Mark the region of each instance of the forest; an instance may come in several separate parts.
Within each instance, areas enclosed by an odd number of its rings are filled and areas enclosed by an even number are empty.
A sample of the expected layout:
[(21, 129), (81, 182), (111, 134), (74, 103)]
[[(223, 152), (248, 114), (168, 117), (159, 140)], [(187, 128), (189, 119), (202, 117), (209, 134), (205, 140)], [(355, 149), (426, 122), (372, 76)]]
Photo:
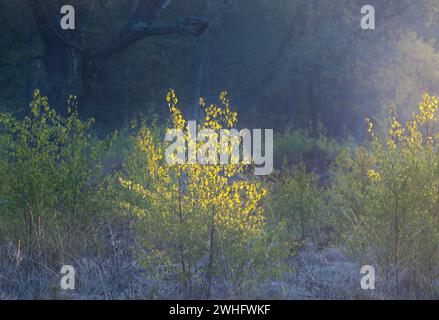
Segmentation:
[[(31, 299), (253, 299), (286, 300), (317, 299), (439, 299), (439, 2), (435, 0), (74, 0), (0, 0), (0, 300)], [(223, 146), (222, 133), (248, 132), (252, 145)], [(203, 146), (190, 132), (193, 122), (196, 129), (216, 135)], [(365, 5), (373, 9), (374, 28), (364, 29)], [(210, 154), (201, 163), (197, 147)]]

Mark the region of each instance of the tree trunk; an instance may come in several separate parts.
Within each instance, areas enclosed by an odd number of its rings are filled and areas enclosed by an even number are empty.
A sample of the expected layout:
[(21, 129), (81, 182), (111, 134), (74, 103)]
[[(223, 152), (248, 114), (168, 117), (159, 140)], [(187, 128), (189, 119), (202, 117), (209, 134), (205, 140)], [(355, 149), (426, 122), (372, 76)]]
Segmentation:
[[(200, 17), (179, 18), (174, 25), (158, 26), (153, 26), (152, 23), (173, 0), (138, 0), (135, 9), (120, 32), (110, 40), (108, 46), (101, 48), (86, 48), (82, 46), (83, 35), (75, 30), (61, 30), (60, 25), (60, 18), (59, 11), (50, 0), (28, 0), (44, 46), (44, 56), (43, 60), (47, 78), (47, 94), (53, 106), (59, 110), (63, 110), (64, 100), (71, 94), (77, 95), (82, 103), (88, 98), (91, 93), (87, 84), (91, 71), (98, 69), (96, 61), (108, 59), (115, 55), (123, 52), (129, 47), (138, 41), (150, 36), (158, 36), (174, 34), (197, 36), (201, 35), (207, 27), (207, 19)], [(90, 11), (94, 8), (93, 2)]]

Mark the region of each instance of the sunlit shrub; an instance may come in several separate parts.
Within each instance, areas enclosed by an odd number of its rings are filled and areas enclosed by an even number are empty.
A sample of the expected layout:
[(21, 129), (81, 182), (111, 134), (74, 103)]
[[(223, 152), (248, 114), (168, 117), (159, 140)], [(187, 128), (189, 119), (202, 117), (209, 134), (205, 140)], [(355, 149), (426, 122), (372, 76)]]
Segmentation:
[(352, 154), (348, 151), (339, 158), (334, 173), (335, 185), (333, 199), (335, 217), (343, 241), (362, 263), (374, 265), (385, 280), (381, 285), (393, 288), (395, 296), (408, 295), (432, 295), (437, 288), (439, 259), (439, 156), (437, 127), (438, 119), (438, 99), (425, 93), (419, 108), (419, 112), (413, 115), (413, 119), (404, 125), (399, 123), (396, 116), (391, 117), (387, 132), (379, 133), (374, 131), (372, 122), (367, 120), (368, 131), (371, 137), (371, 145), (364, 147), (358, 146)]
[(60, 255), (68, 247), (74, 236), (79, 237), (93, 222), (99, 209), (98, 195), (103, 180), (102, 171), (102, 161), (105, 148), (105, 144), (94, 139), (91, 131), (92, 121), (83, 121), (78, 118), (75, 96), (69, 97), (68, 117), (63, 117), (50, 108), (47, 97), (42, 97), (37, 89), (30, 104), (30, 115), (20, 120), (7, 113), (0, 113), (0, 216), (3, 235), (19, 246), (28, 250), (31, 255), (44, 256), (45, 259), (57, 253), (54, 248), (60, 249)]
[[(261, 182), (245, 174), (245, 166), (241, 164), (218, 165), (184, 164), (168, 165), (165, 160), (165, 150), (168, 144), (164, 142), (164, 131), (156, 126), (141, 128), (135, 140), (134, 147), (127, 160), (125, 168), (128, 178), (120, 178), (121, 185), (129, 191), (122, 206), (127, 214), (135, 217), (137, 230), (146, 252), (139, 257), (152, 273), (165, 269), (177, 276), (169, 280), (180, 280), (184, 297), (211, 298), (214, 278), (222, 278), (224, 286), (228, 283), (231, 294), (242, 297), (247, 291), (252, 282), (257, 282), (260, 277), (268, 276), (276, 272), (276, 261), (282, 258), (284, 252), (279, 249), (281, 242), (281, 232), (266, 228), (267, 218), (263, 204), (268, 191)], [(197, 129), (208, 128), (214, 129), (227, 128), (234, 128), (237, 120), (237, 114), (231, 110), (226, 94), (222, 93), (220, 99), (222, 104), (206, 106), (204, 100), (200, 98), (200, 104), (205, 112), (204, 119)], [(167, 98), (171, 114), (171, 127), (184, 130), (187, 124), (178, 106), (178, 99), (173, 91), (169, 91)]]

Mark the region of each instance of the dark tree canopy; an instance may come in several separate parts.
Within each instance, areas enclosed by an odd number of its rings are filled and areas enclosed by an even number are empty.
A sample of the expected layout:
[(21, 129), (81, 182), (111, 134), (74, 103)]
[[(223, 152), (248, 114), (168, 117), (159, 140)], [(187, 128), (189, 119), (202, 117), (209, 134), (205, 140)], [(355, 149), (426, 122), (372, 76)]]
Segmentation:
[[(393, 104), (401, 105), (402, 113), (410, 114), (415, 98), (425, 89), (434, 89), (436, 85), (432, 71), (436, 69), (437, 3), (431, 0), (420, 1), (414, 6), (412, 1), (368, 1), (375, 7), (377, 29), (371, 32), (360, 29), (362, 1), (340, 0), (329, 2), (325, 0), (275, 1), (254, 0), (224, 1), (190, 0), (122, 0), (118, 1), (76, 0), (71, 2), (76, 12), (76, 30), (63, 30), (59, 27), (61, 0), (5, 0), (1, 2), (0, 21), (0, 59), (3, 108), (21, 110), (37, 86), (58, 110), (65, 110), (65, 100), (71, 94), (77, 95), (82, 117), (94, 116), (103, 127), (116, 127), (140, 113), (163, 115), (163, 98), (168, 88), (176, 89), (189, 112), (197, 117), (196, 103), (200, 95), (214, 100), (221, 90), (228, 90), (241, 112), (241, 123), (282, 128), (291, 124), (297, 127), (317, 127), (320, 121), (332, 136), (353, 135), (361, 139), (364, 132), (363, 120), (366, 115), (384, 112)], [(417, 79), (410, 83), (403, 79), (409, 74), (416, 74)], [(416, 70), (409, 70), (416, 65), (411, 61), (421, 61)]]
[[(148, 37), (174, 34), (196, 36), (201, 35), (207, 27), (207, 19), (199, 17), (178, 18), (176, 23), (167, 25), (154, 22), (172, 1), (166, 0), (143, 0), (135, 2), (132, 11), (126, 18), (126, 22), (120, 31), (109, 37), (107, 45), (101, 47), (89, 46), (83, 40), (86, 35), (87, 25), (80, 26), (78, 31), (74, 30), (62, 30), (59, 25), (60, 15), (56, 13), (60, 4), (49, 0), (37, 0), (35, 1), (28, 1), (44, 47), (43, 52), (43, 58), (49, 89), (48, 96), (58, 102), (60, 93), (65, 93), (63, 79), (74, 78), (74, 85), (67, 88), (72, 93), (78, 94), (81, 102), (85, 102), (87, 98), (91, 93), (88, 84), (92, 67), (97, 68), (97, 63), (122, 53), (137, 42)], [(89, 8), (90, 14), (94, 8)]]

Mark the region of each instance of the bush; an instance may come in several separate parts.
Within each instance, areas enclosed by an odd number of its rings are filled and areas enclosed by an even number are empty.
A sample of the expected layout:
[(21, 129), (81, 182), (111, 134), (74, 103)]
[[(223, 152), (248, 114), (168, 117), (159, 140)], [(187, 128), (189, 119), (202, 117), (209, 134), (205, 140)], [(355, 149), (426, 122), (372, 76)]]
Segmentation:
[(275, 168), (280, 169), (289, 166), (297, 165), (303, 162), (310, 168), (316, 169), (320, 172), (325, 172), (343, 149), (343, 144), (333, 138), (327, 136), (327, 132), (321, 123), (319, 123), (314, 133), (309, 129), (294, 129), (290, 126), (284, 131), (277, 134), (274, 140), (274, 150)]
[(312, 152), (313, 144), (313, 139), (311, 135), (308, 130), (296, 130), (290, 127), (284, 131), (278, 134), (277, 135), (274, 140), (274, 154), (275, 164), (276, 168), (281, 168), (285, 164), (296, 164), (301, 162), (306, 154)]
[[(128, 177), (120, 179), (121, 184), (129, 191), (122, 205), (126, 213), (134, 217), (139, 236), (146, 251), (141, 254), (140, 259), (152, 273), (175, 274), (171, 281), (180, 281), (184, 298), (208, 298), (212, 296), (214, 279), (222, 279), (223, 287), (217, 290), (231, 290), (230, 296), (242, 297), (260, 277), (267, 277), (276, 271), (276, 261), (282, 258), (280, 231), (273, 232), (267, 229), (267, 216), (264, 211), (263, 201), (267, 194), (267, 189), (260, 182), (245, 175), (245, 165), (220, 165), (184, 164), (168, 165), (165, 160), (165, 150), (168, 144), (163, 141), (163, 130), (157, 126), (150, 128), (144, 127), (140, 129), (125, 168)], [(197, 128), (233, 128), (237, 119), (237, 114), (231, 110), (225, 93), (221, 93), (221, 105), (204, 106), (204, 100), (199, 100), (206, 113), (203, 123)], [(174, 92), (170, 91), (167, 98), (170, 108), (173, 128), (184, 129), (187, 124), (177, 105), (178, 100)]]
[(324, 189), (319, 186), (319, 178), (316, 174), (307, 172), (305, 166), (302, 162), (292, 173), (286, 171), (279, 176), (275, 183), (272, 202), (276, 215), (286, 222), (291, 235), (297, 240), (304, 240), (312, 234), (322, 222), (322, 214), (324, 201)]
[(436, 97), (424, 94), (418, 113), (413, 115), (413, 120), (401, 125), (397, 120), (396, 116), (392, 116), (388, 132), (376, 133), (371, 122), (367, 119), (368, 129), (371, 136), (371, 146), (356, 147), (353, 155), (347, 151), (338, 159), (334, 174), (333, 202), (336, 221), (344, 243), (348, 245), (351, 253), (355, 254), (362, 263), (375, 266), (396, 297), (407, 296), (431, 296), (437, 293), (437, 283), (439, 259), (439, 151), (438, 147), (439, 135), (434, 131), (437, 124), (438, 101)]
[(60, 256), (73, 249), (70, 245), (75, 237), (80, 238), (82, 233), (88, 231), (99, 212), (100, 203), (98, 195), (103, 183), (102, 161), (105, 149), (105, 143), (95, 140), (91, 132), (92, 120), (86, 121), (79, 120), (76, 110), (76, 97), (69, 97), (68, 117), (62, 117), (49, 107), (47, 98), (41, 96), (37, 89), (30, 105), (30, 115), (20, 120), (7, 113), (0, 113), (0, 202), (0, 216), (3, 235), (17, 245), (28, 250), (33, 257), (48, 263), (56, 253)]

